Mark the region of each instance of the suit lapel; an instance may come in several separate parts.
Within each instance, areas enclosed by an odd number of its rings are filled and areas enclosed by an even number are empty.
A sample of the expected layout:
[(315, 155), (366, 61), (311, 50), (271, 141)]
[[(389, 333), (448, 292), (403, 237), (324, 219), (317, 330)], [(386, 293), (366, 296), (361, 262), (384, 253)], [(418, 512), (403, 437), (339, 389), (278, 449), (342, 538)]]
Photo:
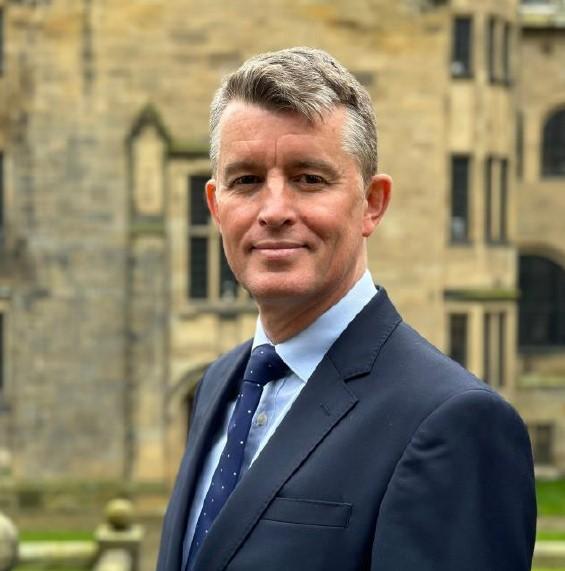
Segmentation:
[(343, 418), (353, 410), (358, 399), (348, 387), (346, 381), (351, 378), (365, 375), (372, 369), (382, 347), (400, 321), (400, 317), (383, 289), (352, 322), (328, 352), (259, 456), (233, 492), (215, 522), (195, 561), (194, 571), (223, 571), (226, 566), (254, 527), (269, 504), (290, 477)]
[(196, 560), (195, 571), (216, 571), (224, 568), (255, 525), (270, 502), (289, 478), (334, 427), (354, 406), (357, 400), (345, 384), (329, 359), (324, 360), (310, 379), (267, 445), (233, 492), (214, 524)]
[(166, 520), (168, 524), (163, 530), (164, 540), (169, 542), (166, 549), (167, 557), (164, 570), (169, 571), (177, 571), (181, 569), (182, 553), (182, 546), (188, 518), (188, 508), (191, 504), (198, 478), (213, 438), (219, 425), (219, 419), (224, 410), (234, 387), (240, 380), (249, 357), (251, 341), (242, 347), (238, 356), (231, 363), (208, 373), (214, 380), (209, 383), (214, 386), (209, 395), (199, 395), (203, 402), (198, 404), (191, 426), (189, 443), (181, 464), (173, 492), (169, 504)]

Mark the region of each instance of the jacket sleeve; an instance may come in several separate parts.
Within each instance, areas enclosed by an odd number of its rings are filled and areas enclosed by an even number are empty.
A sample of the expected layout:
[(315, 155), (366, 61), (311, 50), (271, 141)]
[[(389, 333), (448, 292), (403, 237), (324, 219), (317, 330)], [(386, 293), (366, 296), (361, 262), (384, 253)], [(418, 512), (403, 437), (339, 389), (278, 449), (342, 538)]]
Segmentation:
[(536, 502), (530, 442), (524, 424), (511, 406), (495, 393), (486, 389), (475, 389), (453, 396), (432, 412), (420, 425), (397, 465), (386, 491), (378, 517), (373, 544), (371, 569), (382, 571), (414, 570), (427, 571), (530, 571), (535, 538)]

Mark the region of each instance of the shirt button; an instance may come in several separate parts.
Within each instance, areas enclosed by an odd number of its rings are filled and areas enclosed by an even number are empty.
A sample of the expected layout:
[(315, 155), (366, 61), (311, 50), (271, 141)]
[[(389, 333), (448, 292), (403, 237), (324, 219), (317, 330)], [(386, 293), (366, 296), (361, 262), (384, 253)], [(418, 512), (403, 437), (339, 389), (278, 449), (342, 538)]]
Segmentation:
[(267, 423), (268, 419), (267, 415), (265, 412), (261, 412), (257, 417), (255, 422), (256, 426), (263, 426)]

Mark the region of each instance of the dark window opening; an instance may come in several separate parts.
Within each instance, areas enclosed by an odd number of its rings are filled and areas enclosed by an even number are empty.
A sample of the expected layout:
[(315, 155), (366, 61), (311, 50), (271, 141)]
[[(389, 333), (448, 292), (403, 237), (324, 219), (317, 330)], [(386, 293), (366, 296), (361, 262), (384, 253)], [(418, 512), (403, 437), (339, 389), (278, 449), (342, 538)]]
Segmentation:
[(519, 284), (520, 290), (519, 313), (519, 343), (521, 348), (530, 347), (557, 347), (565, 345), (565, 271), (562, 267), (550, 260), (540, 256), (522, 255), (519, 262)]
[(204, 237), (190, 237), (190, 274), (189, 297), (193, 299), (206, 299), (208, 296), (208, 239)]
[(485, 161), (485, 238), (487, 242), (493, 242), (493, 214), (492, 210), (493, 194), (493, 173), (494, 159), (491, 157), (487, 157)]
[(189, 218), (191, 225), (207, 225), (209, 222), (209, 211), (207, 207), (205, 196), (205, 185), (209, 178), (208, 176), (196, 175), (189, 178), (190, 192), (190, 202), (189, 200), (190, 213)]
[(5, 329), (4, 315), (0, 313), (0, 396), (4, 389), (4, 385), (5, 381), (4, 376), (5, 359), (4, 348), (4, 327)]
[(450, 238), (452, 243), (463, 243), (469, 241), (469, 205), (470, 169), (470, 158), (467, 156), (453, 156), (451, 162), (451, 205)]
[(238, 289), (238, 283), (229, 265), (225, 255), (222, 243), (220, 241), (220, 285), (219, 283), (220, 298), (228, 300), (234, 299), (237, 297)]
[(524, 170), (524, 116), (523, 112), (518, 112), (516, 120), (516, 176), (520, 179), (522, 179)]
[(503, 80), (506, 84), (510, 84), (512, 80), (512, 63), (511, 59), (512, 49), (512, 30), (511, 25), (506, 21), (503, 26), (502, 51), (502, 76)]
[(5, 234), (5, 229), (4, 216), (5, 216), (4, 209), (5, 197), (4, 174), (4, 156), (2, 152), (0, 152), (0, 248), (4, 242)]
[(500, 159), (500, 176), (499, 199), (499, 210), (498, 214), (499, 218), (498, 229), (499, 230), (498, 241), (504, 243), (507, 241), (507, 231), (508, 209), (508, 159)]
[(4, 27), (4, 12), (1, 6), (0, 9), (0, 75), (2, 75), (4, 71), (4, 43), (5, 37), (4, 39), (5, 34)]
[(467, 16), (459, 16), (454, 19), (453, 25), (451, 72), (453, 77), (470, 77), (472, 74), (472, 36), (473, 28), (471, 18)]
[(487, 19), (486, 40), (486, 53), (487, 71), (489, 82), (492, 83), (496, 82), (497, 78), (496, 59), (497, 52), (496, 47), (496, 34), (497, 22), (495, 17), (491, 16)]
[(451, 314), (449, 317), (449, 356), (463, 366), (467, 366), (467, 328), (468, 318), (467, 314)]
[(542, 172), (543, 176), (565, 176), (565, 107), (551, 115), (544, 125), (543, 133), (542, 156)]
[(537, 465), (552, 465), (554, 461), (554, 428), (553, 424), (540, 423), (528, 426), (531, 438), (534, 460)]

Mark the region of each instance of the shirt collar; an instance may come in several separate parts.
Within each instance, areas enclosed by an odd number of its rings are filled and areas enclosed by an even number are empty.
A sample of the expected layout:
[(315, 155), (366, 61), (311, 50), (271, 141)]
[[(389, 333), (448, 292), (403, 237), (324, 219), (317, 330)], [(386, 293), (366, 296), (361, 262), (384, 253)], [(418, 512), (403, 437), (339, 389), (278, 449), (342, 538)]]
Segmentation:
[[(348, 292), (348, 293), (306, 328), (293, 337), (281, 343), (274, 345), (277, 353), (304, 384), (310, 377), (329, 349), (349, 324), (373, 297), (377, 291), (370, 274), (367, 269), (364, 274)], [(264, 330), (259, 316), (257, 321), (253, 347), (266, 343), (272, 344)]]

